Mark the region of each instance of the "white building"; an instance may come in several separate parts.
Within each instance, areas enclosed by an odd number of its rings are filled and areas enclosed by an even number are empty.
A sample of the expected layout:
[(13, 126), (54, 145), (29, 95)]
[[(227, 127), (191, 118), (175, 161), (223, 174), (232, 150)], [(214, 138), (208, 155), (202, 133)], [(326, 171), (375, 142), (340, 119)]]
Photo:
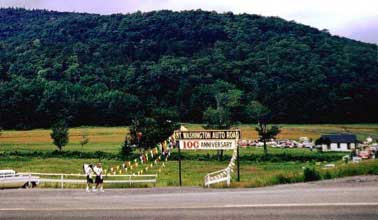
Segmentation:
[(351, 151), (351, 150), (356, 148), (357, 144), (357, 140), (356, 135), (346, 134), (337, 134), (333, 135), (322, 135), (320, 139), (322, 144), (321, 144), (323, 152), (324, 151)]

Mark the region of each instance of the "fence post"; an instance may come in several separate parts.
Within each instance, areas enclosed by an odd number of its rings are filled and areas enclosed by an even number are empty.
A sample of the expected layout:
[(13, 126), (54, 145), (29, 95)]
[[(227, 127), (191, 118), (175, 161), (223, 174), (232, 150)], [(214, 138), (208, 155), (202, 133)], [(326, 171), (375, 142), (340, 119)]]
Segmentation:
[(227, 168), (227, 186), (230, 187), (231, 176), (230, 169), (231, 168)]
[(31, 185), (31, 180), (30, 182), (31, 178), (31, 174), (29, 172), (28, 179), (29, 177), (28, 184), (29, 188)]
[(65, 188), (64, 187), (64, 185), (63, 174), (61, 176), (61, 189)]

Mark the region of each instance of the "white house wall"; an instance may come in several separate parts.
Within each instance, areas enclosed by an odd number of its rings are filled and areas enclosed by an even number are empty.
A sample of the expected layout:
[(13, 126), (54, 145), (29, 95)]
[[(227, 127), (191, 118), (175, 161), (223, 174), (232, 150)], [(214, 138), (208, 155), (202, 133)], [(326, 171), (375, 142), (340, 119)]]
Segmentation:
[(333, 151), (337, 151), (338, 150), (337, 145), (338, 147), (337, 143), (331, 143), (331, 150)]
[(351, 149), (348, 149), (348, 144), (346, 143), (340, 143), (340, 148), (338, 148), (338, 144), (336, 143), (331, 143), (330, 148), (329, 150), (327, 145), (322, 145), (322, 150), (325, 151), (339, 151), (343, 152), (348, 151), (352, 151), (350, 150), (354, 148), (355, 148), (355, 144), (353, 143), (350, 144), (350, 147)]

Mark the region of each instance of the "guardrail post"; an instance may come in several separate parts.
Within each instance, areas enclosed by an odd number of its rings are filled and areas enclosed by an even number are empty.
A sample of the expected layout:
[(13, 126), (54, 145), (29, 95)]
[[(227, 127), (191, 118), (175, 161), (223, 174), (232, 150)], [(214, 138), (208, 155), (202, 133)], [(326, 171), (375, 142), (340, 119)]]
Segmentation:
[(63, 177), (64, 175), (62, 173), (61, 178), (61, 189), (65, 188), (64, 187), (64, 182)]
[(227, 168), (227, 186), (230, 187), (231, 175), (230, 170), (231, 169)]
[(29, 178), (28, 183), (29, 188), (31, 185), (31, 180), (30, 182), (31, 178), (31, 174), (29, 174), (28, 177)]
[(129, 177), (129, 182), (131, 188), (132, 185), (131, 178), (131, 174)]

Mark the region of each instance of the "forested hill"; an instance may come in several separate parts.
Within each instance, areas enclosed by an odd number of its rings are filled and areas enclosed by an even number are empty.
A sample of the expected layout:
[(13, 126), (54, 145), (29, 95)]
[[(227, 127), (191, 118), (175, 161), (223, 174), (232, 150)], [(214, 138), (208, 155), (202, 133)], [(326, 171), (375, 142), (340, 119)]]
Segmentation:
[(204, 111), (223, 103), (227, 108), (231, 120), (235, 122), (250, 122), (255, 120), (250, 111), (258, 102), (271, 109), (273, 122), (295, 123), (378, 122), (378, 67), (376, 46), (330, 35), (326, 30), (320, 31), (310, 27), (274, 17), (264, 17), (255, 15), (193, 11), (178, 12), (164, 11), (105, 16), (91, 14), (61, 13), (38, 10), (32, 11), (20, 9), (0, 9), (0, 126), (7, 128), (49, 127), (58, 118), (67, 118), (71, 125), (124, 125), (137, 115), (148, 115), (154, 109), (158, 108), (175, 110), (182, 122), (202, 122)]

